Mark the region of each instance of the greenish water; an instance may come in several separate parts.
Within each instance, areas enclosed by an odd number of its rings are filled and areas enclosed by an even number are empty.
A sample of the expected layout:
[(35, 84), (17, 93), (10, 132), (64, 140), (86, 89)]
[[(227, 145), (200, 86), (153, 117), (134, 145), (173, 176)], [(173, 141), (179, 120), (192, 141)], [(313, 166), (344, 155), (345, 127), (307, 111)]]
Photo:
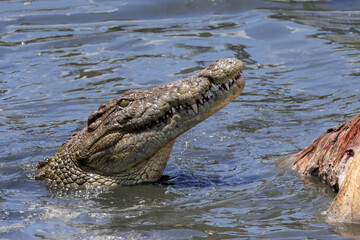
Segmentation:
[[(0, 239), (307, 239), (340, 239), (359, 235), (359, 225), (333, 226), (327, 224), (321, 214), (333, 199), (334, 193), (326, 186), (314, 179), (301, 177), (276, 161), (279, 157), (299, 151), (330, 127), (346, 120), (359, 113), (360, 37), (360, 1), (238, 1), (232, 0), (144, 1), (0, 1)], [(101, 105), (131, 88), (145, 89), (189, 76), (222, 57), (235, 57), (245, 62), (246, 87), (240, 97), (213, 116), (178, 138), (165, 171), (173, 184), (169, 186), (147, 185), (132, 187), (120, 187), (109, 190), (76, 190), (49, 188), (41, 181), (34, 181), (35, 167), (38, 161), (53, 155), (70, 134), (84, 126), (90, 113)]]

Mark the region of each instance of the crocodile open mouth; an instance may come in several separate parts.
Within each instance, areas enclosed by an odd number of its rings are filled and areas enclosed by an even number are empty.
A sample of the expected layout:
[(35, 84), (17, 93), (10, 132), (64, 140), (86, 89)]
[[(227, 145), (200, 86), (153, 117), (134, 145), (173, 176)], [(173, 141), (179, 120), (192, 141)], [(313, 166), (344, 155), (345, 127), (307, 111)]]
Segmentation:
[[(240, 95), (241, 90), (237, 83), (243, 81), (244, 79), (242, 72), (240, 72), (234, 76), (236, 77), (231, 78), (225, 83), (216, 84), (212, 82), (208, 89), (204, 94), (200, 95), (201, 97), (196, 99), (195, 103), (191, 104), (185, 103), (176, 105), (171, 107), (163, 116), (158, 118), (145, 126), (145, 128), (150, 128), (155, 126), (161, 123), (168, 123), (173, 116), (177, 114), (184, 114), (191, 116), (193, 116), (197, 114), (204, 108), (207, 103), (213, 105), (211, 100), (215, 100), (217, 96), (221, 94), (232, 95), (236, 95), (237, 98), (237, 91)], [(233, 87), (238, 89), (233, 92), (235, 93), (230, 93)], [(193, 103), (195, 100), (191, 99)]]

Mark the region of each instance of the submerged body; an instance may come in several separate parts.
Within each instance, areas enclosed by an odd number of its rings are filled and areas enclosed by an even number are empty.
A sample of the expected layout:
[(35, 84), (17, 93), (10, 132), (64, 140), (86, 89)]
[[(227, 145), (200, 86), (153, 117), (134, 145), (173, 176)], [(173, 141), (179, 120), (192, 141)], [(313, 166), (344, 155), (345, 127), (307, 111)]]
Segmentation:
[(297, 154), (293, 167), (297, 171), (303, 174), (316, 176), (329, 185), (338, 193), (335, 199), (332, 203), (327, 214), (327, 218), (329, 222), (360, 222), (360, 114), (347, 122), (329, 129), (327, 132), (315, 139), (313, 143)]
[(48, 184), (70, 187), (85, 186), (109, 186), (138, 184), (145, 182), (154, 182), (160, 178), (165, 167), (175, 140), (180, 135), (216, 112), (239, 96), (245, 85), (245, 80), (242, 74), (243, 64), (240, 60), (228, 58), (218, 60), (196, 75), (144, 91), (138, 90), (129, 90), (119, 97), (101, 106), (90, 115), (87, 126), (79, 132), (75, 132), (59, 149), (55, 155), (46, 161), (39, 162), (37, 179), (45, 179)]

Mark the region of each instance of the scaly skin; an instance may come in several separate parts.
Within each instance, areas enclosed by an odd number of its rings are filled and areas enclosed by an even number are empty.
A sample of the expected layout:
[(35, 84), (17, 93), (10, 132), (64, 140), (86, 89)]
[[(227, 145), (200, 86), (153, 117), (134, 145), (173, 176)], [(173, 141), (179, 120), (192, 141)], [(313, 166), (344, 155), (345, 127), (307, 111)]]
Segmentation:
[(245, 80), (242, 75), (243, 63), (235, 59), (220, 59), (201, 72), (193, 76), (144, 91), (138, 90), (129, 90), (119, 97), (101, 106), (90, 115), (87, 126), (79, 132), (75, 132), (59, 149), (55, 155), (46, 161), (39, 162), (37, 179), (45, 179), (48, 184), (67, 187), (90, 186), (109, 186), (138, 184), (145, 182), (154, 182), (160, 178), (165, 167), (175, 140), (180, 135), (216, 112), (238, 97), (244, 88)]

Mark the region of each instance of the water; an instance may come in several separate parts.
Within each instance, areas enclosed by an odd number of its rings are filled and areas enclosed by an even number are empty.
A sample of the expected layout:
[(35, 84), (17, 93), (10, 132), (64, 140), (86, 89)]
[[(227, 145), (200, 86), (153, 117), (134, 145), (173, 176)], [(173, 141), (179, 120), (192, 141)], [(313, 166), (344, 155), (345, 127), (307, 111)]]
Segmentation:
[[(178, 1), (97, 1), (4, 1), (0, 3), (0, 237), (4, 239), (239, 239), (338, 239), (360, 235), (358, 225), (333, 226), (326, 223), (321, 213), (326, 210), (335, 194), (315, 178), (299, 176), (278, 162), (277, 158), (299, 151), (328, 128), (352, 117), (360, 112), (358, 83), (360, 72), (359, 48), (360, 1), (252, 1), (218, 0)], [(244, 92), (238, 99), (210, 118), (178, 138), (165, 171), (173, 185), (145, 185), (133, 187), (120, 187), (109, 190), (78, 190), (47, 187), (44, 182), (34, 180), (35, 168), (38, 161), (53, 155), (71, 133), (82, 128), (91, 112), (128, 89), (135, 88), (146, 89), (191, 75), (221, 57), (235, 57), (245, 61), (247, 82)]]

